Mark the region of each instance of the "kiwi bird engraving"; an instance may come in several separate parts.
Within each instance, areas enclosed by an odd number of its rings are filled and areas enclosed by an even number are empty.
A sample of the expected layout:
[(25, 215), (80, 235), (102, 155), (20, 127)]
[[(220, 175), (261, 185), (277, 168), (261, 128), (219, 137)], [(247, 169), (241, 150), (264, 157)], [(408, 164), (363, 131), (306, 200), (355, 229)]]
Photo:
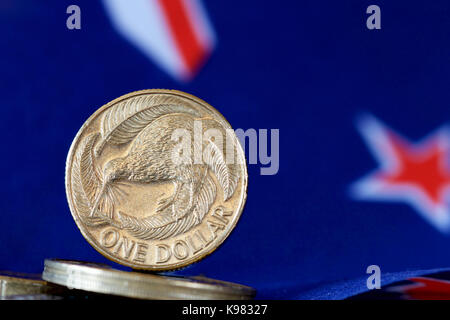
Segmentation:
[[(97, 170), (100, 179), (98, 183), (99, 187), (88, 217), (103, 216), (112, 221), (118, 221), (121, 228), (126, 229), (132, 234), (142, 239), (163, 239), (186, 231), (198, 224), (209, 210), (217, 195), (217, 185), (220, 186), (224, 201), (228, 200), (233, 194), (236, 188), (239, 177), (236, 163), (230, 164), (226, 163), (225, 159), (227, 151), (225, 140), (227, 133), (219, 123), (212, 119), (199, 119), (190, 114), (176, 113), (169, 113), (156, 118), (144, 126), (131, 142), (127, 152), (125, 156), (112, 159), (104, 164), (103, 168)], [(117, 211), (115, 207), (127, 194), (123, 187), (125, 183), (151, 184), (149, 183), (170, 182), (174, 185), (174, 192), (158, 200), (156, 212), (143, 218), (137, 218), (132, 215)], [(190, 153), (181, 155), (182, 162), (174, 162), (174, 153), (180, 145), (180, 140), (173, 140), (173, 131), (180, 128), (190, 139)], [(196, 120), (202, 123), (203, 132), (209, 129), (215, 129), (223, 135), (223, 143), (219, 144), (213, 139), (194, 139), (194, 124)], [(195, 150), (203, 150), (202, 163), (194, 163), (194, 154)]]

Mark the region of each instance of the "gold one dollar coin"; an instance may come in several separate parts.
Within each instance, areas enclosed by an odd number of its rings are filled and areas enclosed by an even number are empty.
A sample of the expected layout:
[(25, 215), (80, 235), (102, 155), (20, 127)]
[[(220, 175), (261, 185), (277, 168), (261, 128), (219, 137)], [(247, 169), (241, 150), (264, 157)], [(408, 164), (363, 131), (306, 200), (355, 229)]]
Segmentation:
[(108, 103), (95, 112), (82, 126), (71, 145), (66, 164), (66, 191), (71, 213), (82, 234), (91, 245), (104, 256), (116, 262), (136, 269), (157, 270), (169, 270), (184, 267), (201, 259), (215, 250), (228, 236), (238, 221), (246, 201), (247, 173), (244, 152), (231, 126), (217, 110), (197, 97), (176, 90), (143, 90), (124, 95)]

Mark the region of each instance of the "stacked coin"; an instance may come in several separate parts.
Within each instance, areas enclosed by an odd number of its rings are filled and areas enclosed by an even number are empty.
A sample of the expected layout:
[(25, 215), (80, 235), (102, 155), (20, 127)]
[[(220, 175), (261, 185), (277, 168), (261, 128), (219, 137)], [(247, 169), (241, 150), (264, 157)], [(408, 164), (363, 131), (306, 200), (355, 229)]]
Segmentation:
[(0, 275), (0, 300), (24, 299), (31, 300), (43, 299), (53, 297), (57, 297), (63, 290), (62, 288), (43, 281), (40, 275), (32, 275), (20, 273), (2, 272)]
[(220, 300), (224, 299), (229, 300), (251, 299), (255, 293), (252, 288), (227, 282), (210, 279), (203, 277), (184, 277), (166, 276), (136, 272), (129, 272), (116, 270), (104, 265), (74, 261), (56, 260), (45, 260), (45, 268), (43, 274), (43, 278), (47, 281), (71, 288), (85, 291), (95, 293), (112, 295), (124, 297), (141, 299), (176, 300), (182, 299), (197, 300), (209, 299)]
[[(127, 272), (96, 264), (61, 260), (46, 260), (43, 279), (67, 290), (61, 296), (106, 295), (143, 299), (251, 299), (255, 293), (254, 289), (241, 285), (200, 277), (180, 277), (143, 273), (178, 269), (198, 261), (214, 251), (228, 236), (238, 221), (246, 201), (247, 175), (244, 152), (231, 126), (218, 111), (205, 102), (191, 95), (176, 90), (144, 90), (122, 96), (101, 107), (82, 126), (71, 145), (66, 164), (66, 192), (72, 216), (85, 239), (100, 253), (111, 260), (139, 271)], [(45, 290), (25, 291), (19, 297), (50, 298)]]

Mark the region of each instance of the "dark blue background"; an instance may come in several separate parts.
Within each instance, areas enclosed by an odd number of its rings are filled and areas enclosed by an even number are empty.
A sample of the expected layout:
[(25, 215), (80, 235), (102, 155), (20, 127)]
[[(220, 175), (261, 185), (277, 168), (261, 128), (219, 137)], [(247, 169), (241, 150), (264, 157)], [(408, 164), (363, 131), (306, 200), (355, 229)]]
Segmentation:
[[(446, 267), (450, 265), (449, 239), (426, 222), (411, 208), (404, 204), (356, 202), (348, 197), (348, 185), (377, 166), (355, 128), (354, 119), (361, 112), (370, 112), (412, 140), (418, 140), (448, 121), (450, 114), (450, 3), (446, 1), (205, 1), (218, 38), (218, 44), (208, 62), (194, 80), (188, 83), (177, 82), (164, 73), (113, 29), (101, 3), (96, 1), (27, 1), (5, 0), (0, 3), (1, 48), (0, 53), (0, 151), (0, 269), (27, 272), (41, 272), (44, 258), (53, 257), (110, 263), (86, 242), (73, 221), (66, 201), (64, 179), (66, 155), (72, 140), (84, 121), (99, 107), (118, 96), (138, 89), (159, 88), (179, 89), (197, 95), (219, 109), (235, 128), (280, 128), (280, 170), (276, 176), (260, 176), (258, 165), (249, 165), (248, 201), (240, 222), (225, 243), (208, 258), (177, 273), (198, 274), (247, 284), (258, 288), (260, 298), (294, 298), (300, 292), (324, 283), (365, 276), (367, 265), (378, 264), (383, 272), (422, 268)], [(71, 4), (80, 5), (82, 14), (82, 30), (66, 29), (66, 7)], [(366, 29), (366, 7), (372, 4), (381, 6), (382, 30)]]

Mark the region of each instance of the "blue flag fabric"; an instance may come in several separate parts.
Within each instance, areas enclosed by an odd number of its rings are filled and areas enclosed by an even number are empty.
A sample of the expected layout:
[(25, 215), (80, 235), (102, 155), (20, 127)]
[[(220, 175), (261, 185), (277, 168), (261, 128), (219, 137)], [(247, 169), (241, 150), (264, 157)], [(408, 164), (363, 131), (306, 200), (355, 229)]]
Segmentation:
[[(86, 242), (74, 223), (66, 200), (64, 183), (65, 161), (72, 139), (85, 120), (99, 107), (111, 100), (132, 91), (151, 88), (178, 89), (198, 96), (217, 108), (236, 129), (267, 129), (269, 140), (279, 128), (279, 144), (275, 139), (269, 146), (270, 164), (258, 153), (256, 164), (249, 164), (248, 200), (239, 223), (224, 244), (209, 257), (174, 274), (198, 274), (254, 286), (258, 291), (257, 298), (298, 299), (321, 298), (342, 299), (366, 291), (367, 266), (379, 265), (383, 285), (396, 273), (395, 281), (427, 274), (421, 271), (410, 275), (407, 270), (425, 270), (450, 267), (450, 220), (448, 190), (450, 179), (448, 155), (450, 140), (447, 127), (450, 116), (450, 40), (449, 2), (445, 1), (376, 1), (380, 11), (381, 29), (368, 29), (368, 20), (375, 12), (366, 9), (374, 3), (366, 1), (199, 1), (183, 15), (166, 2), (161, 0), (159, 26), (136, 18), (134, 23), (145, 24), (153, 38), (147, 44), (147, 33), (127, 33), (123, 28), (129, 21), (107, 1), (37, 1), (15, 0), (0, 3), (0, 27), (3, 39), (0, 54), (1, 142), (0, 269), (34, 273), (42, 271), (44, 258), (53, 257), (101, 262), (108, 262)], [(81, 11), (80, 29), (68, 18), (75, 12), (66, 9), (75, 3)], [(272, 165), (279, 159), (278, 168), (263, 176), (261, 169)], [(182, 28), (173, 21), (184, 21)]]

